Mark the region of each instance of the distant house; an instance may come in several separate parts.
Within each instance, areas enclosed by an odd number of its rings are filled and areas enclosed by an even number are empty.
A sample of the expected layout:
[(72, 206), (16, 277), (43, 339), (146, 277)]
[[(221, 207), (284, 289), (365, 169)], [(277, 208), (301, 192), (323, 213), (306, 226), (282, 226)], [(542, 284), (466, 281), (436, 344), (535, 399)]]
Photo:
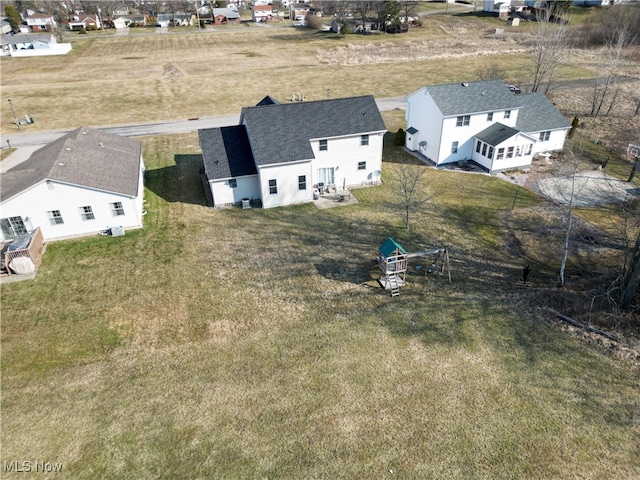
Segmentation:
[(214, 25), (222, 25), (230, 23), (234, 24), (240, 22), (240, 16), (237, 10), (229, 8), (213, 8), (213, 21)]
[(174, 13), (172, 22), (174, 26), (189, 26), (193, 25), (193, 15), (190, 13)]
[(130, 27), (135, 26), (146, 26), (146, 16), (142, 14), (127, 14), (129, 15), (119, 16), (113, 19), (113, 27), (117, 29), (121, 29)]
[(514, 95), (504, 83), (498, 80), (426, 86), (408, 95), (406, 113), (407, 126), (405, 144), (406, 148), (419, 153), (437, 165), (471, 160), (493, 173), (509, 169), (530, 166), (533, 155), (539, 152), (562, 149), (570, 125), (567, 120), (547, 98), (544, 94), (538, 93)]
[(161, 14), (157, 14), (156, 20), (156, 24), (160, 27), (167, 27), (171, 24), (172, 24), (173, 19), (173, 15), (171, 14), (167, 14), (159, 13)]
[(12, 29), (11, 26), (10, 22), (5, 18), (4, 18), (0, 20), (0, 34), (4, 35), (10, 33)]
[(55, 37), (51, 34), (17, 34), (13, 35), (4, 35), (0, 40), (1, 54), (5, 56), (20, 57), (44, 56), (53, 55), (63, 55), (71, 51), (72, 47), (71, 43), (58, 43)]
[(272, 3), (267, 5), (254, 5), (251, 7), (252, 13), (252, 21), (259, 23), (268, 21), (275, 16)]
[(129, 9), (127, 5), (123, 4), (117, 6), (113, 8), (112, 15), (115, 18), (122, 16), (126, 16), (129, 15)]
[(86, 14), (83, 13), (76, 15), (69, 21), (68, 26), (69, 30), (85, 30), (97, 29), (101, 28), (101, 23), (98, 15), (92, 14)]
[(143, 181), (144, 165), (139, 141), (87, 128), (81, 127), (34, 152), (30, 158), (2, 174), (0, 178), (0, 233), (3, 240), (11, 239), (40, 227), (45, 241), (94, 234), (111, 227), (142, 228), (143, 206)]
[(314, 200), (314, 189), (320, 191), (326, 187), (344, 188), (380, 182), (383, 139), (386, 128), (372, 95), (319, 101), (281, 103), (271, 97), (267, 97), (254, 107), (243, 108), (239, 125), (235, 126), (200, 130), (199, 135), (207, 181), (210, 188), (214, 206), (218, 207), (242, 203), (242, 199), (257, 200), (266, 208), (309, 202)]
[(303, 20), (306, 15), (311, 11), (311, 6), (306, 3), (289, 3), (289, 9), (290, 13), (289, 14), (291, 20)]
[(24, 19), (30, 32), (38, 33), (45, 32), (52, 32), (57, 25), (52, 15), (48, 14), (35, 12), (29, 15)]

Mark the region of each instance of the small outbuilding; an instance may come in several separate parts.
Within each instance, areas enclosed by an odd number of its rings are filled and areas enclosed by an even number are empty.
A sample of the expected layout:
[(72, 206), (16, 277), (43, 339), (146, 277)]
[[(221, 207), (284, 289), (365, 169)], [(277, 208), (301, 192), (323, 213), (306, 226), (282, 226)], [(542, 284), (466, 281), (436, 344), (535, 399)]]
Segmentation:
[(391, 290), (392, 297), (399, 295), (399, 288), (405, 284), (405, 276), (407, 268), (407, 253), (405, 249), (391, 237), (388, 237), (382, 245), (378, 248), (379, 253), (377, 260), (381, 273), (379, 282), (383, 288)]

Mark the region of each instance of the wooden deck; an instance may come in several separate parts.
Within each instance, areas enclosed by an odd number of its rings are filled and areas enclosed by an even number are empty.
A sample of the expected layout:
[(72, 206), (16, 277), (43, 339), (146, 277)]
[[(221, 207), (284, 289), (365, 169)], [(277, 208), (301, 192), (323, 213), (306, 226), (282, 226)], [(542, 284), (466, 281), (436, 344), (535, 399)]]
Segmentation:
[(15, 275), (9, 267), (12, 260), (19, 257), (26, 257), (30, 259), (36, 268), (40, 266), (42, 260), (42, 256), (45, 250), (46, 246), (43, 240), (43, 236), (39, 227), (34, 231), (32, 233), (31, 238), (27, 247), (20, 249), (10, 250), (11, 241), (3, 243), (1, 248), (0, 275), (5, 276), (10, 276)]

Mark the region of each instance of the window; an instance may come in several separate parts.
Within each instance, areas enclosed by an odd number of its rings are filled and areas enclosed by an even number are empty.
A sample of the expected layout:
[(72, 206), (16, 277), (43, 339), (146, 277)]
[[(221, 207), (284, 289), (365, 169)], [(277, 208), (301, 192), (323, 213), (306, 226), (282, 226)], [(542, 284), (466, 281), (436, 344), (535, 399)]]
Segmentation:
[(492, 159), (493, 157), (493, 152), (494, 148), (491, 146), (490, 146), (488, 151), (488, 155), (487, 158)]
[(528, 144), (525, 155), (530, 155), (532, 152), (532, 144)]
[(0, 219), (0, 224), (3, 234), (6, 239), (13, 238), (23, 234), (27, 234), (27, 230), (21, 216), (5, 218)]
[(508, 110), (504, 112), (504, 117), (505, 119), (509, 119), (511, 114), (511, 112), (512, 111)]
[(96, 219), (95, 218), (91, 206), (84, 206), (79, 208), (81, 216), (81, 217), (83, 221), (92, 220)]
[(122, 203), (120, 202), (114, 202), (110, 204), (110, 208), (113, 216), (121, 216), (125, 215), (124, 209)]
[(541, 132), (539, 138), (540, 141), (548, 141), (550, 137), (550, 131), (544, 131), (546, 132)]
[(482, 155), (486, 157), (487, 147), (488, 145), (487, 144), (483, 144), (482, 153)]
[(273, 195), (277, 194), (277, 183), (276, 179), (270, 179), (268, 183), (269, 183), (269, 192), (272, 196)]
[(492, 121), (493, 119), (493, 112), (489, 112), (487, 115), (487, 121)]
[(358, 163), (358, 170), (366, 170), (366, 161), (361, 161), (359, 162)]
[(481, 149), (482, 143), (483, 142), (477, 141), (476, 146), (476, 153), (479, 153)]
[(504, 158), (504, 148), (499, 148), (497, 152), (496, 160), (500, 160)]
[(54, 211), (49, 211), (47, 212), (49, 220), (51, 225), (56, 226), (54, 225), (64, 224), (63, 217), (62, 219), (61, 212), (58, 210), (52, 210)]
[(368, 146), (369, 144), (369, 135), (367, 134), (363, 134), (365, 135), (361, 135), (360, 145), (363, 146)]
[(325, 139), (319, 141), (319, 150), (322, 151), (327, 151), (328, 149), (328, 141)]
[(453, 142), (452, 141), (451, 153), (454, 154), (458, 152), (458, 146), (459, 142), (457, 141)]
[(456, 126), (459, 127), (464, 126), (468, 126), (470, 123), (470, 115), (466, 115), (464, 116), (458, 116), (456, 120)]
[(506, 158), (513, 158), (514, 148), (515, 147), (508, 147), (507, 152)]
[(300, 175), (302, 176), (298, 176), (298, 186), (299, 190), (305, 190), (307, 189), (306, 184), (306, 176), (304, 175)]
[(228, 184), (230, 188), (237, 188), (237, 180), (235, 179), (229, 179)]

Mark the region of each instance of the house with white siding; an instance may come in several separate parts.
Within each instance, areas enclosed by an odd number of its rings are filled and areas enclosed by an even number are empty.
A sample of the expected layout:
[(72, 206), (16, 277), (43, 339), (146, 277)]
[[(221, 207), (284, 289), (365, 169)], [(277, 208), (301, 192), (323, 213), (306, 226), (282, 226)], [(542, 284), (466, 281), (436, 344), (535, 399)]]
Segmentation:
[(406, 96), (407, 105), (405, 116), (407, 123), (405, 147), (422, 155), (437, 166), (462, 161), (473, 161), (492, 173), (515, 168), (527, 168), (531, 163), (533, 156), (537, 153), (562, 149), (570, 124), (546, 96), (540, 93), (514, 95), (503, 81), (491, 80), (474, 82), (426, 86)]
[(10, 35), (5, 35), (0, 38), (0, 47), (2, 56), (23, 57), (58, 55), (64, 55), (71, 51), (72, 47), (71, 43), (58, 43), (54, 35), (50, 34), (14, 34)]
[(40, 227), (45, 241), (96, 234), (101, 231), (115, 227), (129, 229), (142, 227), (144, 188), (143, 184), (144, 166), (140, 141), (91, 129), (82, 126), (34, 152), (27, 160), (4, 172), (0, 178), (0, 235), (3, 240), (10, 240)]
[(281, 103), (268, 96), (255, 106), (243, 108), (238, 126), (199, 130), (199, 140), (203, 155), (204, 168), (214, 207), (241, 204), (243, 200), (258, 201), (266, 208), (310, 202), (314, 200), (314, 190), (321, 191), (329, 186), (339, 189), (380, 182), (383, 140), (386, 129), (373, 96), (363, 96), (339, 99)]

